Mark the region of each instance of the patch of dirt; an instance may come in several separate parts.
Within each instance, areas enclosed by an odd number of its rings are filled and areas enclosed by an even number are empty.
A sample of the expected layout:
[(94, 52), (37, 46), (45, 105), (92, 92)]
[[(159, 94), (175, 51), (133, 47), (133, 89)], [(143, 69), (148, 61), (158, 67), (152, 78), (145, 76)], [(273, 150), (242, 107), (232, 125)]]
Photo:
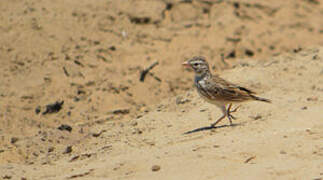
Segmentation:
[[(123, 152), (114, 151), (116, 147), (125, 148), (124, 153), (131, 147), (155, 147), (158, 140), (154, 133), (159, 128), (166, 126), (169, 130), (162, 134), (173, 134), (188, 128), (178, 129), (179, 124), (173, 124), (178, 119), (185, 124), (184, 115), (191, 108), (197, 108), (200, 102), (190, 99), (196, 95), (191, 93), (193, 77), (192, 73), (182, 68), (181, 63), (192, 56), (201, 55), (206, 57), (212, 66), (212, 70), (218, 73), (232, 68), (235, 72), (230, 77), (239, 81), (246, 80), (253, 89), (262, 89), (271, 97), (292, 96), (285, 101), (290, 103), (299, 102), (298, 106), (304, 111), (310, 110), (308, 103), (321, 103), (318, 93), (304, 95), (305, 99), (297, 93), (307, 93), (307, 89), (292, 83), (300, 78), (313, 83), (306, 87), (317, 93), (323, 88), (313, 82), (321, 79), (319, 74), (317, 80), (305, 79), (315, 66), (304, 62), (317, 62), (317, 66), (321, 66), (321, 53), (307, 53), (306, 48), (323, 46), (323, 6), (320, 1), (310, 0), (295, 1), (291, 0), (265, 2), (256, 0), (224, 1), (192, 0), (194, 1), (144, 0), (107, 1), (73, 0), (68, 1), (14, 0), (0, 2), (0, 90), (0, 163), (5, 165), (0, 170), (10, 169), (12, 163), (17, 167), (28, 165), (32, 168), (40, 164), (48, 166), (65, 160), (80, 161), (96, 158), (101, 153), (111, 153), (117, 157)], [(168, 172), (165, 164), (156, 161), (144, 167), (114, 161), (115, 174), (124, 173), (130, 176), (135, 172), (143, 168), (152, 173)], [(293, 53), (300, 57), (300, 62), (290, 60), (298, 58), (284, 56), (287, 61), (294, 62), (277, 71), (273, 69), (265, 76), (269, 83), (261, 82), (257, 78), (263, 73), (246, 75), (246, 71), (257, 69), (259, 63), (264, 65), (264, 72), (272, 66), (279, 68), (276, 64), (285, 60), (275, 60), (277, 56), (288, 52)], [(152, 125), (142, 126), (139, 120), (154, 111), (161, 113), (150, 120)], [(265, 114), (252, 113), (253, 120), (259, 122), (276, 113), (265, 110)], [(250, 153), (243, 155), (242, 163), (253, 157), (247, 164), (259, 161), (259, 155)], [(83, 172), (76, 172), (67, 177), (86, 177), (94, 174), (93, 170), (88, 169)], [(141, 73), (155, 62), (159, 63), (146, 74), (144, 81), (140, 81)], [(170, 110), (178, 113), (179, 117), (174, 119), (163, 113)], [(288, 174), (289, 170), (275, 171), (271, 165), (272, 174)], [(150, 168), (155, 165), (162, 167), (159, 171), (153, 172)], [(157, 117), (163, 117), (166, 123), (157, 123)], [(291, 83), (289, 87), (280, 87), (278, 83)], [(285, 80), (277, 82), (269, 79), (273, 77)], [(189, 128), (198, 128), (200, 124), (191, 124)], [(320, 154), (320, 147), (314, 147), (316, 154)], [(275, 92), (274, 88), (282, 88), (283, 92)], [(59, 130), (61, 126), (68, 127), (69, 130)], [(13, 177), (18, 174), (5, 174)], [(172, 140), (169, 144), (177, 144)], [(289, 151), (282, 149), (288, 155)]]

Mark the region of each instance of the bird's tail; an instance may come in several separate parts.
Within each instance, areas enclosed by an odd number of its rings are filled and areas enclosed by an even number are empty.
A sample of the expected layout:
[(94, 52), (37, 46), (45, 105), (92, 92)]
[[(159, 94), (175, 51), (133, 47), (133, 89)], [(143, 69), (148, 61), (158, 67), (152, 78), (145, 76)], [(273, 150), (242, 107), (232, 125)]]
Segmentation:
[(269, 103), (271, 103), (271, 100), (259, 97), (252, 95), (250, 96), (255, 100), (261, 101)]

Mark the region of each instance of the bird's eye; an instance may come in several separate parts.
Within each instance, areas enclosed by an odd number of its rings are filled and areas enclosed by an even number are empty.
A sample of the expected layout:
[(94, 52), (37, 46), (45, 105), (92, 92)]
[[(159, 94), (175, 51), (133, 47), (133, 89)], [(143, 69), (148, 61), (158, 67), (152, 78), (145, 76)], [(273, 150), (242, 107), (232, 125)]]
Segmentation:
[(195, 63), (192, 65), (197, 66), (198, 66), (198, 63)]

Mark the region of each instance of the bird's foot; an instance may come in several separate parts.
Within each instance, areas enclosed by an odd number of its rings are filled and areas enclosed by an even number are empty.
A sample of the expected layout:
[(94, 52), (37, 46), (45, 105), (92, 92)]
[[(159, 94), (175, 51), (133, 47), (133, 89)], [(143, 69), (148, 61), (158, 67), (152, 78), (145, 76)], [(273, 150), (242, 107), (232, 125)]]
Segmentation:
[(237, 118), (235, 117), (230, 113), (233, 113), (237, 111), (239, 109), (240, 105), (235, 108), (232, 110), (231, 111), (232, 104), (230, 104), (226, 112), (226, 115), (228, 118), (231, 126), (232, 124), (233, 126), (232, 119), (234, 120)]
[(216, 125), (226, 117), (228, 117), (230, 124), (230, 126), (233, 126), (232, 120), (234, 120), (237, 118), (235, 117), (230, 113), (233, 113), (237, 111), (240, 106), (238, 106), (232, 110), (231, 111), (232, 104), (230, 104), (227, 109), (226, 111), (224, 108), (223, 116), (220, 117), (216, 122), (211, 124), (211, 127), (215, 127), (215, 125)]

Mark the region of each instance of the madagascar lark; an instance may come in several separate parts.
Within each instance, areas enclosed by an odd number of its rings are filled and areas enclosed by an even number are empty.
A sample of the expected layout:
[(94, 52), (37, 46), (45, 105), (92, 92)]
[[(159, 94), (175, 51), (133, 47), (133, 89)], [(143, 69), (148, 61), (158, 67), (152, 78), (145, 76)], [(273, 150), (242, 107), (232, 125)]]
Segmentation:
[[(194, 83), (200, 96), (205, 100), (210, 103), (215, 105), (221, 109), (223, 114), (216, 122), (211, 124), (213, 127), (226, 117), (229, 119), (230, 125), (232, 125), (232, 119), (236, 119), (231, 113), (236, 111), (239, 106), (233, 110), (231, 110), (232, 103), (242, 102), (250, 100), (256, 100), (265, 102), (269, 103), (272, 102), (268, 99), (257, 97), (254, 92), (246, 88), (236, 85), (225, 80), (216, 75), (213, 75), (210, 71), (209, 66), (204, 57), (198, 57), (194, 57), (186, 62), (183, 63), (184, 66), (191, 68), (195, 71), (195, 78)], [(227, 104), (229, 106), (226, 108)]]

